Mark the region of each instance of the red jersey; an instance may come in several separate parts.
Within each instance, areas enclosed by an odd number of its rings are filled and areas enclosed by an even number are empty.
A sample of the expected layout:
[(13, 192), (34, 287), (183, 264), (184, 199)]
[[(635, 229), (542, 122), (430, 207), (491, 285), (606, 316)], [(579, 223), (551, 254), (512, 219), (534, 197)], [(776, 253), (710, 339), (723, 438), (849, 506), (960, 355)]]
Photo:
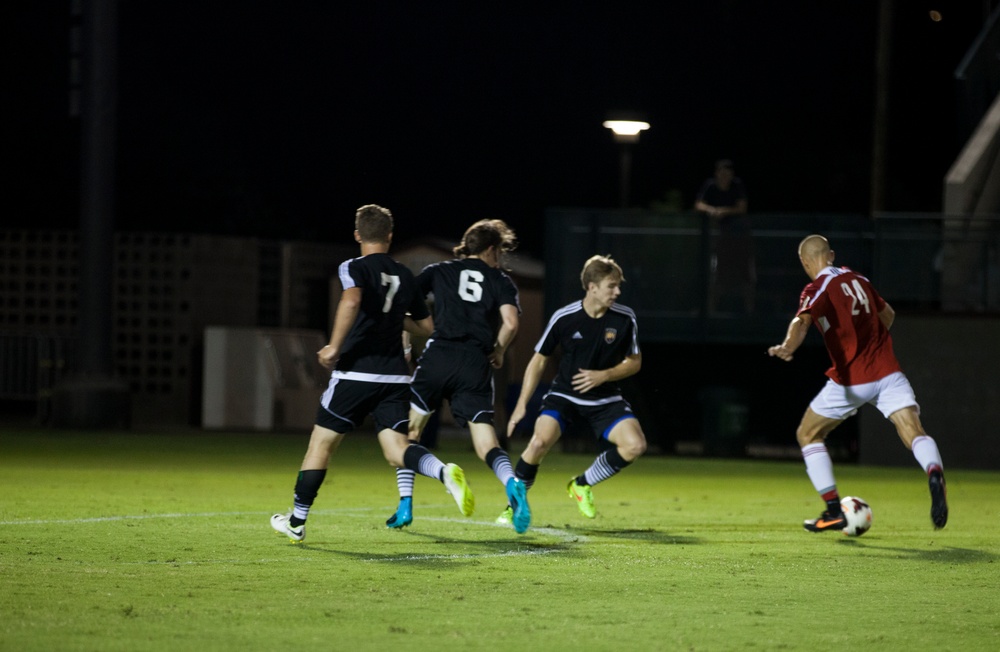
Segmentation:
[(825, 374), (839, 385), (857, 385), (876, 381), (890, 374), (901, 370), (894, 353), (890, 334), (877, 315), (887, 304), (867, 279), (846, 267), (836, 268), (831, 266), (824, 269), (802, 291), (797, 314), (808, 313), (822, 335), (833, 365)]

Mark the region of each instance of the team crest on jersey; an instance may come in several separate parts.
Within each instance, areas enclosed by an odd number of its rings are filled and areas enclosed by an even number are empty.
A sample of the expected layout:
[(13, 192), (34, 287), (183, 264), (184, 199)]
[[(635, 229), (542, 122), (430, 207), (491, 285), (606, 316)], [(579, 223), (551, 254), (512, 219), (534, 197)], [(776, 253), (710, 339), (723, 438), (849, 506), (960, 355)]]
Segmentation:
[(617, 334), (617, 329), (613, 328), (606, 328), (604, 332), (604, 340), (607, 344), (611, 344), (616, 340)]

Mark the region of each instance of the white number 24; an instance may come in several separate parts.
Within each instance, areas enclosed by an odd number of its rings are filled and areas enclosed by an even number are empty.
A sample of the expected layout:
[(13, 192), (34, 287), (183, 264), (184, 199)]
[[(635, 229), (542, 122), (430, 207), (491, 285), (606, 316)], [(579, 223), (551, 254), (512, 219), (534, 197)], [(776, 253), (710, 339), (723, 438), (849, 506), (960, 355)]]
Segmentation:
[(852, 299), (852, 305), (851, 314), (856, 315), (860, 314), (859, 304), (863, 306), (865, 313), (871, 314), (871, 309), (870, 300), (857, 279), (854, 279), (849, 286), (848, 283), (841, 283), (841, 287), (845, 295)]

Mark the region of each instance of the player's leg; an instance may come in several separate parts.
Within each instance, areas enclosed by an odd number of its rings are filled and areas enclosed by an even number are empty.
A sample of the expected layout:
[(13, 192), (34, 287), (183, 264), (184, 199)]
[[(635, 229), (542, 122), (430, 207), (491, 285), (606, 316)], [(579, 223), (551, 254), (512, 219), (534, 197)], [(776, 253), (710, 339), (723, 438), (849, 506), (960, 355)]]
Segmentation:
[(434, 412), (433, 410), (426, 410), (413, 403), (410, 403), (409, 417), (408, 438), (414, 442), (419, 442), (420, 436)]
[[(386, 521), (386, 526), (390, 528), (401, 528), (410, 525), (413, 519), (412, 499), (416, 473), (412, 470), (405, 468), (396, 468), (396, 481), (399, 497), (399, 501), (396, 511)], [(412, 443), (419, 443), (421, 434), (430, 416), (424, 418), (411, 407), (408, 434), (408, 440)], [(414, 427), (415, 419), (419, 423)]]
[[(560, 438), (564, 425), (562, 417), (558, 411), (544, 407), (540, 415), (536, 418), (532, 437), (515, 466), (514, 471), (515, 477), (522, 482), (526, 493), (534, 484), (540, 464), (548, 452)], [(511, 524), (513, 517), (513, 505), (509, 505), (495, 521), (501, 524)]]
[[(419, 443), (424, 430), (435, 411), (440, 405), (439, 393), (435, 390), (426, 365), (429, 361), (426, 356), (422, 360), (423, 366), (419, 367), (408, 388), (408, 438), (411, 443)], [(395, 512), (386, 521), (386, 526), (392, 528), (401, 528), (410, 525), (413, 519), (413, 507), (412, 500), (416, 474), (412, 469), (397, 467), (395, 472), (399, 502)]]
[(825, 439), (843, 420), (820, 415), (810, 405), (805, 412), (796, 433), (806, 467), (807, 474), (814, 487), (826, 504), (826, 510), (817, 518), (804, 521), (803, 525), (805, 529), (814, 532), (829, 530), (842, 530), (846, 524), (842, 511), (834, 474), (832, 460), (825, 445)]
[(643, 454), (648, 446), (640, 424), (626, 404), (613, 408), (609, 406), (605, 411), (614, 409), (614, 415), (604, 415), (602, 420), (611, 422), (602, 429), (602, 437), (615, 446), (598, 455), (588, 469), (571, 480), (567, 486), (567, 491), (585, 517), (594, 518), (596, 514), (592, 490), (593, 486), (618, 474)]
[(325, 478), (330, 458), (339, 446), (345, 435), (317, 424), (313, 429), (307, 449), (295, 485), (293, 507), (291, 514), (276, 514), (271, 517), (271, 525), (273, 529), (288, 536), (292, 541), (301, 542), (305, 537), (305, 523), (312, 505)]
[(412, 497), (415, 478), (416, 473), (408, 469), (402, 469), (396, 468), (396, 481), (399, 498), (399, 502), (395, 512), (386, 520), (386, 526), (390, 528), (402, 528), (411, 524), (413, 519)]
[(523, 481), (515, 477), (513, 468), (508, 453), (499, 446), (493, 423), (475, 422), (468, 423), (476, 453), (492, 470), (505, 489), (508, 505), (498, 522), (510, 523), (519, 534), (525, 532), (531, 524), (531, 512), (527, 497), (527, 488)]
[[(563, 427), (561, 416), (555, 411), (543, 410), (536, 420), (532, 437), (521, 455), (521, 460), (537, 469), (546, 455), (560, 438), (562, 433)], [(515, 470), (517, 477), (524, 478)], [(534, 480), (533, 474), (530, 480)]]
[(427, 477), (439, 479), (456, 501), (463, 516), (470, 516), (474, 511), (474, 498), (466, 480), (464, 472), (458, 465), (452, 463), (446, 464), (422, 445), (410, 442), (406, 435), (391, 429), (382, 429), (377, 435), (386, 460), (395, 468), (407, 468)]
[(926, 434), (920, 421), (918, 408), (914, 405), (894, 411), (889, 417), (904, 444), (911, 450), (915, 458), (927, 474), (929, 488), (932, 500), (931, 513), (932, 522), (937, 529), (945, 527), (948, 519), (948, 508), (942, 458), (934, 439)]
[(484, 422), (476, 423), (470, 421), (468, 425), (474, 449), (478, 457), (490, 467), (500, 482), (505, 486), (509, 480), (514, 478), (513, 468), (508, 453), (500, 447), (493, 424)]
[(515, 476), (523, 481), (528, 489), (534, 484), (540, 464), (546, 455), (560, 438), (563, 430), (563, 423), (561, 415), (557, 412), (543, 409), (542, 413), (536, 418), (533, 434), (515, 467)]

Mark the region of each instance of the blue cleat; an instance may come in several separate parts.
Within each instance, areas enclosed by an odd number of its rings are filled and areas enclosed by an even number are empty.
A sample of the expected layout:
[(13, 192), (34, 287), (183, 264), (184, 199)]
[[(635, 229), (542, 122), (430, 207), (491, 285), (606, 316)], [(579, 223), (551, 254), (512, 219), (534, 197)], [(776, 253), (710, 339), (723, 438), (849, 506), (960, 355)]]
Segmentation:
[(386, 522), (386, 527), (399, 529), (407, 526), (411, 524), (413, 519), (412, 512), (412, 497), (401, 497), (399, 505), (396, 511)]
[(531, 519), (531, 513), (526, 494), (527, 490), (523, 482), (516, 478), (511, 478), (506, 485), (506, 492), (510, 506), (513, 510), (511, 521), (517, 533), (524, 533), (530, 525)]

